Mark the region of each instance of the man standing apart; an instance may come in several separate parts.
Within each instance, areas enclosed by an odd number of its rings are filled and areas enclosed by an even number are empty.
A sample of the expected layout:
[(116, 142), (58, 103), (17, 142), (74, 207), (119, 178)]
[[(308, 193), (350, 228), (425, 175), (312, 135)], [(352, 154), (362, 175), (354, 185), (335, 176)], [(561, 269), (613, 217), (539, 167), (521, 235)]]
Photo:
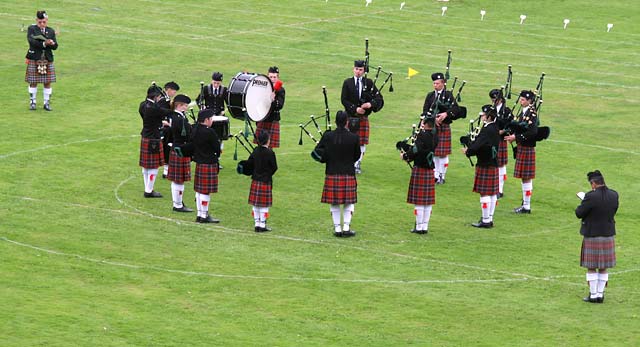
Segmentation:
[(29, 45), (29, 49), (26, 55), (27, 63), (27, 68), (25, 76), (25, 82), (29, 83), (28, 91), (30, 95), (30, 110), (36, 110), (37, 83), (43, 83), (44, 107), (45, 111), (51, 111), (50, 102), (50, 97), (52, 93), (51, 83), (56, 82), (56, 76), (54, 64), (54, 55), (52, 51), (58, 49), (58, 44), (54, 29), (47, 26), (48, 22), (48, 16), (45, 10), (41, 10), (36, 12), (36, 24), (29, 26), (27, 33), (27, 38)]

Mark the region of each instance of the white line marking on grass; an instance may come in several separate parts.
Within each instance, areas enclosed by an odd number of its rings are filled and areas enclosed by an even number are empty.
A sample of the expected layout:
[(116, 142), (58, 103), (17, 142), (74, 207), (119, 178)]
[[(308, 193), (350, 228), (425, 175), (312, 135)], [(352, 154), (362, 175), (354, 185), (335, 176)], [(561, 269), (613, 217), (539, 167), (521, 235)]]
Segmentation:
[(127, 138), (131, 137), (140, 136), (140, 135), (122, 135), (118, 136), (113, 136), (105, 137), (94, 139), (87, 139), (69, 142), (61, 144), (49, 145), (44, 146), (31, 149), (18, 151), (10, 153), (0, 155), (0, 159), (2, 159), (20, 154), (40, 151), (53, 148), (57, 148), (77, 144), (95, 142), (119, 138)]
[(622, 149), (620, 148), (613, 148), (599, 145), (587, 144), (577, 142), (561, 140), (548, 139), (547, 141), (552, 142), (568, 144), (576, 145), (595, 148), (616, 152), (631, 154), (637, 155), (640, 154), (640, 153), (634, 151)]
[(129, 269), (150, 270), (192, 276), (202, 276), (231, 279), (254, 280), (291, 281), (339, 282), (352, 283), (369, 283), (392, 284), (421, 284), (425, 283), (442, 284), (455, 284), (460, 283), (465, 284), (470, 283), (491, 284), (505, 282), (528, 281), (529, 278), (480, 279), (429, 280), (425, 279), (417, 280), (399, 280), (377, 279), (351, 279), (329, 278), (270, 276), (240, 275), (235, 275), (193, 271), (189, 271), (165, 268), (151, 265), (141, 265), (97, 259), (75, 254), (66, 253), (12, 240), (2, 236), (0, 239), (9, 243), (19, 246), (55, 255), (73, 258), (98, 264), (129, 268)]

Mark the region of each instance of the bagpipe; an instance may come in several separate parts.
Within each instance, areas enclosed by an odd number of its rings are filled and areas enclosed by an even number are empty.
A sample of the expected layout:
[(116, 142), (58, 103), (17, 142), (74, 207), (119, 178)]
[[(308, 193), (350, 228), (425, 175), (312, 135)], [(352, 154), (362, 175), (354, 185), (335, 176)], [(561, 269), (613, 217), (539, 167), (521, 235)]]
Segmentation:
[[(483, 112), (480, 112), (476, 120), (470, 118), (468, 131), (466, 135), (461, 136), (459, 140), (461, 144), (464, 148), (469, 148), (473, 143), (476, 139), (482, 129), (483, 124), (481, 118)], [(471, 166), (474, 167), (475, 165), (471, 157), (467, 156)]]
[(168, 103), (170, 103), (171, 99), (168, 95), (164, 89), (156, 84), (156, 81), (152, 81), (152, 87), (158, 91), (162, 97), (162, 99)]
[[(300, 129), (300, 136), (298, 144), (303, 146), (303, 133), (310, 137), (312, 141), (316, 144), (319, 142), (307, 128), (312, 123), (320, 137), (322, 137), (324, 132), (331, 131), (330, 112), (328, 101), (326, 86), (322, 86), (322, 91), (324, 99), (325, 107), (325, 114), (321, 116), (317, 117), (314, 115), (310, 115), (310, 120), (303, 124), (299, 124)], [(324, 119), (325, 127), (325, 131), (323, 132), (320, 127), (319, 120)]]
[[(242, 130), (232, 136), (236, 139), (236, 147), (233, 159), (237, 161), (237, 149), (238, 143), (251, 155), (255, 147), (252, 142), (248, 139), (247, 135)], [(249, 176), (253, 174), (254, 165), (252, 160), (247, 159), (239, 161), (236, 167), (237, 173)]]
[[(536, 114), (537, 118), (536, 120), (537, 132), (535, 140), (539, 142), (546, 139), (550, 136), (551, 129), (547, 126), (538, 126), (540, 123), (540, 112), (543, 102), (543, 97), (542, 90), (545, 74), (546, 73), (542, 72), (537, 85), (533, 92), (534, 98), (530, 106)], [(505, 130), (509, 135), (517, 131), (520, 132), (526, 132), (530, 125), (526, 122), (515, 119), (515, 116), (521, 112), (521, 108), (518, 100), (517, 99), (512, 110), (514, 117), (514, 119), (506, 125)], [(511, 65), (509, 65), (509, 78), (511, 75)], [(508, 77), (509, 89), (510, 92), (510, 85), (511, 81)]]
[[(406, 160), (408, 153), (414, 152), (415, 144), (417, 137), (419, 133), (420, 129), (416, 124), (412, 124), (411, 135), (404, 139), (396, 143), (396, 149), (402, 154), (402, 158)], [(422, 125), (423, 120), (425, 116), (421, 114), (420, 119), (420, 125)], [(405, 160), (405, 161), (411, 169), (413, 168), (410, 162)]]
[[(374, 111), (378, 111), (382, 109), (384, 105), (384, 101), (381, 97), (381, 92), (389, 81), (390, 85), (388, 89), (390, 93), (394, 92), (393, 83), (393, 72), (383, 70), (382, 66), (378, 66), (376, 69), (376, 73), (371, 87), (367, 86), (368, 75), (370, 71), (370, 61), (369, 42), (368, 38), (365, 38), (365, 62), (363, 84), (360, 99), (360, 104), (362, 104), (376, 100), (378, 104), (374, 107), (367, 109), (364, 115), (368, 116)], [(381, 73), (386, 76), (380, 88), (376, 85)], [(349, 130), (355, 131), (351, 126), (357, 124), (351, 124), (353, 122), (350, 118)]]
[[(438, 113), (447, 112), (454, 106), (454, 103), (458, 103), (462, 101), (462, 92), (467, 82), (466, 80), (462, 80), (456, 94), (455, 89), (459, 80), (457, 76), (455, 76), (449, 93), (442, 93), (444, 96), (435, 98), (426, 112), (426, 117), (436, 117)], [(443, 91), (447, 91), (447, 85), (450, 78), (450, 70), (452, 59), (452, 51), (448, 49), (448, 54), (444, 77), (445, 82)], [(466, 118), (467, 108), (463, 106), (458, 105), (459, 111), (451, 120)]]

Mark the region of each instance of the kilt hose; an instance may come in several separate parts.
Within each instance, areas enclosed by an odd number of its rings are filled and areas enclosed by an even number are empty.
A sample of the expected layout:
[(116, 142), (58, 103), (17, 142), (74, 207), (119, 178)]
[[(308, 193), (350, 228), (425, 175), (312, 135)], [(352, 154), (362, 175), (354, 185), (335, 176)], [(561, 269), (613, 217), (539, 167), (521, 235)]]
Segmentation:
[(499, 143), (498, 150), (497, 162), (498, 160), (498, 167), (501, 167), (507, 165), (508, 161), (508, 148), (507, 142), (502, 139)]
[(173, 151), (171, 151), (169, 157), (169, 166), (168, 170), (167, 179), (178, 184), (182, 184), (186, 181), (191, 181), (191, 157), (180, 157)]
[(497, 195), (499, 192), (499, 172), (497, 167), (493, 166), (486, 167), (476, 166), (475, 173), (475, 177), (474, 181), (473, 192), (479, 193), (482, 196), (486, 196)]
[(196, 168), (194, 184), (194, 190), (198, 193), (204, 194), (217, 193), (218, 191), (218, 174), (219, 170), (218, 163), (212, 164), (203, 164), (197, 163)]
[(536, 168), (535, 163), (535, 147), (527, 147), (519, 145), (518, 144), (516, 152), (516, 161), (514, 173), (514, 177), (524, 179), (535, 179), (535, 172)]
[[(270, 143), (269, 148), (279, 148), (280, 142), (280, 125), (278, 120), (273, 122), (256, 122), (256, 131), (255, 133), (257, 137), (261, 130), (267, 130), (270, 135)], [(252, 142), (257, 144), (256, 137)]]
[(434, 169), (415, 166), (412, 169), (407, 198), (407, 203), (418, 205), (435, 205)]
[(605, 269), (614, 267), (616, 265), (615, 244), (614, 236), (608, 237), (584, 237), (582, 243), (580, 261), (580, 266), (589, 269)]
[(53, 62), (47, 62), (47, 74), (39, 74), (37, 70), (37, 64), (36, 60), (27, 59), (26, 63), (27, 65), (25, 76), (25, 82), (30, 84), (41, 83), (47, 84), (49, 83), (56, 82), (56, 77), (55, 68)]
[(434, 155), (438, 157), (443, 157), (451, 154), (451, 129), (449, 124), (444, 124), (444, 122), (441, 126), (437, 127), (437, 132), (438, 142), (434, 152)]
[(256, 207), (272, 207), (272, 183), (260, 182), (261, 181), (252, 180), (248, 201), (249, 204)]
[(324, 186), (322, 194), (321, 202), (333, 205), (344, 204), (353, 204), (357, 203), (357, 181), (354, 175), (337, 174), (333, 175), (328, 174), (325, 178)]
[(139, 166), (148, 169), (156, 169), (164, 165), (163, 148), (161, 139), (154, 139), (142, 137), (141, 140), (140, 151)]
[[(370, 126), (368, 116), (359, 116), (359, 127), (357, 133), (359, 136), (359, 145), (365, 145), (369, 143)], [(348, 129), (348, 124), (347, 127)]]

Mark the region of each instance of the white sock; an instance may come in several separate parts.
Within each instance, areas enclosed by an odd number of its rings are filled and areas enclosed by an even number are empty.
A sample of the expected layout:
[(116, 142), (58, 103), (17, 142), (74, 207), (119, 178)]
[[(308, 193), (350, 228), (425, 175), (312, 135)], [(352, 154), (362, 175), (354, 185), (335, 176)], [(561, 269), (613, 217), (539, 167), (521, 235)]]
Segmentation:
[(43, 88), (44, 102), (47, 103), (50, 99), (50, 97), (52, 93), (52, 88)]
[(259, 227), (260, 225), (260, 208), (256, 207), (257, 206), (252, 206), (252, 215), (254, 220), (255, 226), (255, 227)]
[(210, 195), (208, 194), (200, 194), (200, 199), (202, 218), (206, 218), (208, 214), (209, 209)]
[(441, 161), (441, 166), (442, 164), (441, 171), (441, 176), (444, 181), (449, 164), (449, 156), (445, 156)]
[(415, 205), (414, 214), (415, 212), (416, 224), (416, 230), (424, 230), (423, 219), (424, 221), (424, 216), (425, 210), (424, 212), (425, 205)]
[(491, 199), (490, 206), (490, 221), (492, 222), (495, 209), (497, 205), (497, 195), (491, 195), (490, 198)]
[(423, 229), (421, 230), (428, 230), (429, 223), (433, 205), (425, 205), (423, 209), (423, 218), (422, 223)]
[(355, 207), (355, 205), (353, 204), (347, 204), (344, 206), (343, 215), (343, 231), (349, 231), (350, 229), (350, 224)]
[(597, 297), (603, 297), (604, 292), (606, 285), (608, 281), (608, 273), (599, 273), (598, 276), (597, 293)]
[(437, 179), (439, 179), (441, 174), (441, 158), (439, 157), (435, 156), (433, 157), (434, 163), (434, 177)]
[(589, 273), (589, 271), (586, 275), (586, 279), (589, 285), (590, 291), (590, 296), (594, 299), (597, 295), (598, 279), (598, 273)]
[(527, 183), (522, 183), (523, 204), (523, 207), (527, 209), (531, 209), (530, 204), (532, 192), (533, 182), (531, 181)]
[(341, 216), (340, 205), (331, 205), (330, 210), (332, 217), (335, 231), (337, 232), (341, 232)]
[(491, 201), (491, 197), (489, 196), (482, 196), (481, 195), (480, 200), (482, 215), (482, 222), (484, 223), (488, 223), (491, 221), (490, 217)]
[(173, 182), (171, 184), (172, 197), (173, 203), (173, 207), (179, 208), (183, 207), (183, 198), (184, 184), (180, 184)]
[(260, 227), (265, 228), (266, 226), (266, 222), (269, 208), (267, 207), (262, 207), (260, 208), (259, 209), (260, 223)]
[(502, 193), (503, 193), (504, 182), (507, 180), (507, 170), (506, 165), (504, 166), (499, 167), (499, 192)]
[(146, 185), (145, 192), (150, 193), (153, 191), (156, 178), (158, 173), (158, 169), (147, 169), (148, 175), (148, 181)]
[(148, 169), (144, 168), (142, 168), (143, 180), (144, 182), (145, 192), (147, 192), (147, 187), (149, 183), (149, 176)]
[(196, 201), (197, 217), (202, 217), (201, 196), (201, 194), (197, 192), (195, 194)]
[(163, 175), (167, 176), (168, 174), (169, 165), (165, 164), (163, 170)]
[(37, 91), (38, 91), (37, 87), (30, 87), (29, 85), (28, 89), (29, 95), (30, 93), (30, 98), (31, 102), (35, 103), (36, 101)]

